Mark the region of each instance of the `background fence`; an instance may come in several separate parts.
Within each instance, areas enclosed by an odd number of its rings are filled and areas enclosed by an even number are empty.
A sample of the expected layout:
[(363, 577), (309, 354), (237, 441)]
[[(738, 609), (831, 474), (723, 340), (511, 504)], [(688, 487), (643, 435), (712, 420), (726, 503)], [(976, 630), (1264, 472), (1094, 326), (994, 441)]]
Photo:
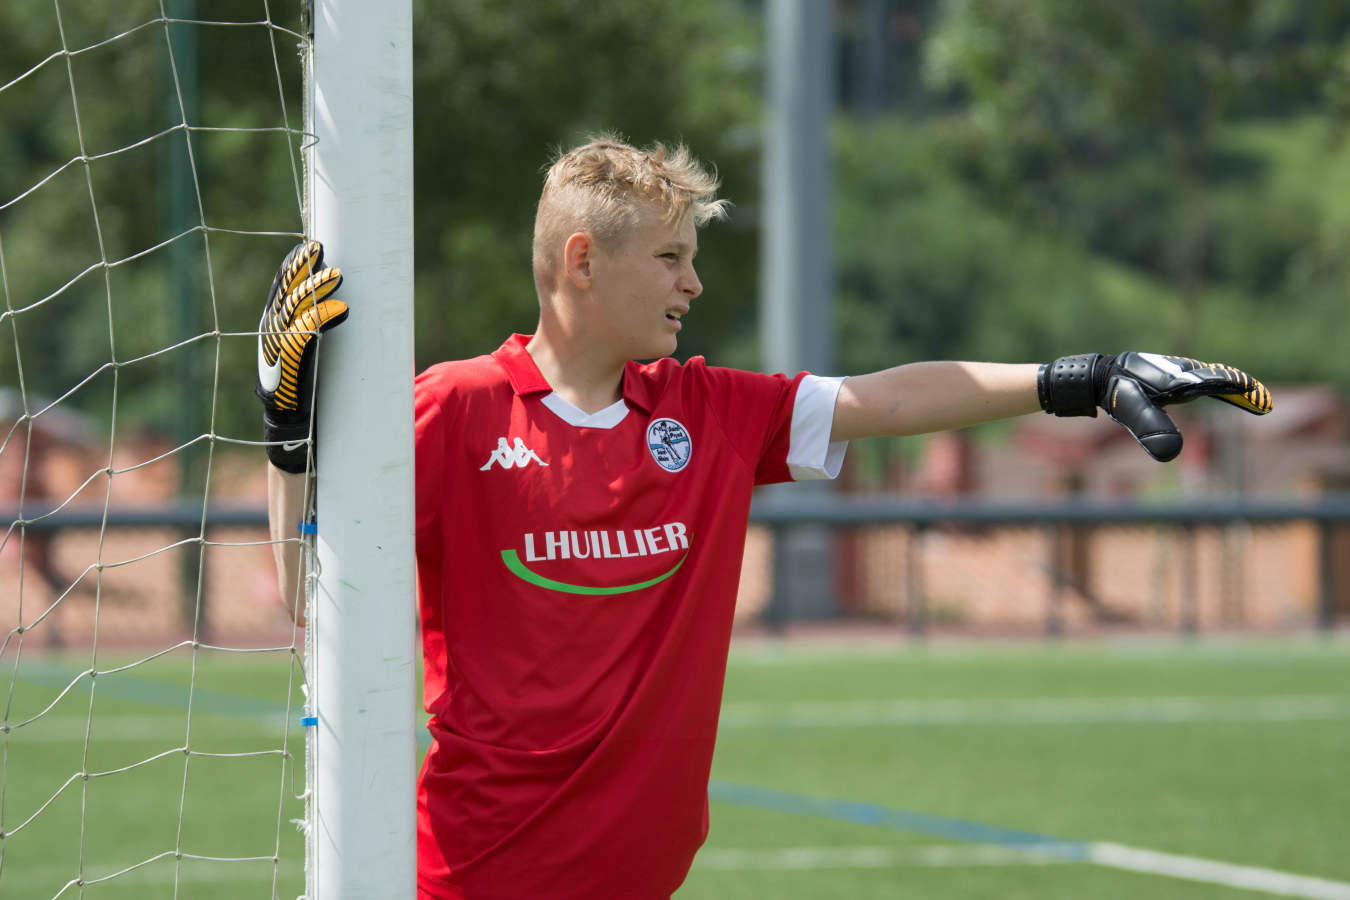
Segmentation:
[[(1350, 494), (1312, 499), (1209, 499), (1187, 503), (1021, 502), (923, 502), (893, 498), (782, 494), (760, 496), (753, 506), (736, 619), (742, 628), (780, 629), (797, 622), (843, 620), (918, 633), (1068, 634), (1114, 630), (1195, 632), (1221, 630), (1276, 632), (1333, 628), (1350, 616)], [(12, 526), (0, 557), (0, 614), (11, 629), (22, 620), (36, 646), (58, 647), (90, 638), (97, 613), (100, 642), (131, 645), (191, 633), (197, 579), (202, 579), (200, 639), (267, 644), (291, 629), (277, 592), (264, 508), (252, 504), (212, 505), (184, 502), (136, 508), (70, 507), (43, 516), (0, 509)], [(825, 582), (802, 568), (817, 566), (820, 555), (798, 555), (784, 536), (789, 529), (814, 531), (832, 570)], [(793, 587), (821, 583), (829, 596), (795, 597)]]
[(1059, 632), (1108, 627), (1195, 632), (1203, 628), (1279, 630), (1334, 626), (1338, 616), (1350, 615), (1350, 495), (1333, 495), (1314, 500), (1210, 499), (1187, 503), (1027, 502), (920, 502), (880, 498), (773, 495), (756, 503), (751, 513), (754, 526), (742, 589), (743, 615), (754, 608), (771, 627), (798, 617), (791, 591), (795, 561), (775, 552), (785, 531), (806, 526), (825, 530), (834, 567), (835, 608), (840, 614), (902, 623), (915, 633), (946, 628)]

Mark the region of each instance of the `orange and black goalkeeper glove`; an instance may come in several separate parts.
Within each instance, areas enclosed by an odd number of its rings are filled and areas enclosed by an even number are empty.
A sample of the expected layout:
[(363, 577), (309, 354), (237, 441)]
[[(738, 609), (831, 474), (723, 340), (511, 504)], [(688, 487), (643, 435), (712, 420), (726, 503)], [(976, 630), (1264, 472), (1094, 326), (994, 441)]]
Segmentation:
[(284, 260), (273, 281), (258, 329), (258, 376), (255, 392), (263, 404), (264, 439), (269, 460), (286, 472), (303, 472), (307, 465), (313, 410), (315, 337), (343, 321), (349, 313), (346, 303), (331, 297), (342, 281), (340, 269), (324, 266), (322, 245), (316, 241), (306, 241), (293, 248)]
[(1227, 365), (1201, 362), (1190, 358), (1138, 352), (1127, 352), (1114, 356), (1086, 354), (1061, 358), (1039, 368), (1038, 391), (1041, 408), (1058, 416), (1095, 416), (1099, 406), (1124, 427), (1156, 461), (1170, 461), (1181, 451), (1183, 439), (1180, 431), (1161, 407), (1202, 397), (1213, 397), (1260, 416), (1274, 409), (1270, 392), (1248, 373)]

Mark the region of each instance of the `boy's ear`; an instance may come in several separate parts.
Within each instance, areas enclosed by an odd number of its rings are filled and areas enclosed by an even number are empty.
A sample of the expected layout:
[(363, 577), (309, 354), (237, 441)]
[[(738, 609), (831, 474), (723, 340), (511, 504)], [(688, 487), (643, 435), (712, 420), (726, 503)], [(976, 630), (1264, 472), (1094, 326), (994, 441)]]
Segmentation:
[(592, 281), (592, 254), (595, 246), (590, 235), (584, 232), (574, 232), (565, 242), (563, 256), (563, 264), (566, 277), (578, 287), (588, 288)]

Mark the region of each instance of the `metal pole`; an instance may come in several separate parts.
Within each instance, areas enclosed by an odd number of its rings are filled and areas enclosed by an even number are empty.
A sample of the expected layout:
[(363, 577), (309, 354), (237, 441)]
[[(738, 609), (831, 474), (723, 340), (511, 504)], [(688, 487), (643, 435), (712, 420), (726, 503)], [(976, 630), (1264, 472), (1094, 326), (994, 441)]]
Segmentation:
[(761, 334), (764, 365), (768, 370), (787, 372), (805, 368), (825, 375), (833, 369), (833, 340), (829, 136), (829, 119), (833, 107), (832, 4), (809, 0), (770, 0), (766, 7), (769, 56), (763, 183)]
[(346, 323), (321, 339), (318, 356), (317, 582), (312, 595), (307, 643), (312, 647), (313, 809), (309, 871), (311, 900), (346, 898), (414, 898), (416, 891), (415, 775), (416, 771), (416, 679), (412, 407), (412, 129), (411, 0), (318, 0), (315, 7), (310, 107), (314, 137), (310, 170), (310, 230), (344, 272), (343, 296), (351, 309)]
[[(768, 371), (790, 373), (805, 369), (818, 374), (833, 374), (833, 330), (830, 237), (829, 119), (833, 105), (832, 4), (811, 0), (769, 0), (765, 10), (769, 59), (765, 135), (760, 316), (763, 363)], [(822, 618), (836, 613), (833, 543), (827, 530), (818, 526), (796, 526), (783, 529), (780, 553), (789, 576), (776, 590), (788, 615)], [(789, 488), (795, 494), (827, 492), (828, 483), (814, 482)]]
[(1198, 632), (1198, 554), (1196, 533), (1194, 525), (1186, 524), (1182, 528), (1180, 604), (1181, 630), (1186, 636), (1195, 636)]
[(1337, 586), (1336, 579), (1335, 540), (1335, 526), (1331, 521), (1323, 520), (1318, 523), (1319, 571), (1319, 598), (1317, 624), (1322, 631), (1329, 631), (1335, 626)]
[(853, 109), (862, 120), (872, 120), (884, 110), (887, 97), (888, 51), (887, 20), (891, 12), (889, 0), (862, 0), (856, 4), (854, 13), (856, 20), (854, 31), (854, 73), (850, 92)]
[(1062, 601), (1064, 575), (1062, 571), (1066, 528), (1061, 525), (1049, 525), (1046, 530), (1046, 548), (1048, 564), (1046, 568), (1048, 575), (1048, 590), (1045, 631), (1047, 637), (1061, 637), (1064, 632)]
[(784, 631), (788, 618), (785, 606), (785, 594), (786, 586), (791, 580), (783, 549), (783, 537), (785, 529), (777, 525), (773, 525), (768, 528), (770, 535), (770, 558), (771, 588), (768, 601), (762, 614), (762, 622), (769, 632), (780, 634)]
[(906, 547), (906, 618), (909, 632), (915, 636), (923, 636), (927, 630), (927, 610), (924, 592), (923, 557), (923, 543), (927, 528), (917, 523), (909, 526)]

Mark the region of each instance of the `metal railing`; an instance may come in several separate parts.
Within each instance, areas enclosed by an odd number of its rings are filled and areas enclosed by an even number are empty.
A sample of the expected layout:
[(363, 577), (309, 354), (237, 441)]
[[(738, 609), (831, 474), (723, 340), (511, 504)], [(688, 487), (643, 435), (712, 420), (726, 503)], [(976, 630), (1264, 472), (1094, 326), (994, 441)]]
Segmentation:
[[(1022, 501), (953, 500), (941, 501), (784, 491), (757, 496), (751, 508), (750, 525), (769, 534), (763, 603), (755, 615), (769, 627), (780, 627), (795, 616), (787, 594), (794, 575), (782, 549), (787, 531), (804, 527), (823, 529), (837, 558), (851, 537), (866, 536), (879, 548), (870, 555), (886, 557), (886, 571), (873, 564), (853, 562), (852, 579), (869, 581), (868, 597), (885, 594), (884, 600), (850, 598), (844, 589), (820, 606), (835, 615), (883, 616), (900, 622), (913, 633), (925, 633), (943, 619), (934, 584), (954, 563), (925, 547), (931, 536), (951, 536), (968, 542), (958, 565), (979, 569), (991, 542), (1015, 532), (1024, 535), (1017, 554), (1037, 557), (1017, 579), (1037, 582), (1044, 632), (1058, 634), (1065, 630), (1066, 598), (1111, 592), (1085, 586), (1083, 574), (1064, 562), (1065, 546), (1093, 549), (1130, 529), (1151, 529), (1169, 548), (1171, 594), (1176, 596), (1176, 626), (1186, 633), (1201, 629), (1200, 594), (1215, 592), (1213, 576), (1202, 591), (1201, 557), (1218, 559), (1211, 567), (1234, 569), (1232, 554), (1201, 552), (1202, 537), (1245, 528), (1275, 530), (1294, 525), (1309, 534), (1298, 560), (1270, 541), (1250, 541), (1238, 555), (1239, 563), (1253, 555), (1270, 556), (1269, 565), (1307, 568), (1301, 577), (1311, 584), (1311, 625), (1328, 630), (1350, 612), (1350, 494), (1332, 494), (1314, 498), (1219, 497), (1177, 501), (1026, 500)], [(0, 521), (8, 523), (10, 543), (21, 528), (34, 537), (81, 530), (168, 529), (184, 535), (208, 535), (215, 528), (266, 528), (266, 508), (253, 504), (183, 502), (140, 507), (79, 506), (43, 513), (29, 505), (23, 518), (15, 506), (0, 507)], [(1034, 549), (1026, 537), (1030, 532), (1039, 535)], [(1096, 581), (1111, 586), (1110, 572)]]
[(783, 581), (790, 568), (776, 549), (785, 545), (781, 537), (787, 530), (807, 526), (824, 527), (834, 534), (890, 526), (904, 528), (910, 538), (895, 544), (903, 560), (898, 613), (910, 631), (921, 634), (929, 629), (932, 617), (922, 546), (924, 536), (941, 529), (968, 530), (1033, 529), (1043, 533), (1045, 567), (1044, 631), (1056, 635), (1064, 630), (1064, 598), (1067, 588), (1084, 587), (1056, 561), (1066, 540), (1091, 540), (1106, 530), (1140, 526), (1175, 531), (1179, 572), (1179, 626), (1186, 633), (1199, 630), (1197, 534), (1205, 530), (1305, 524), (1316, 530), (1315, 625), (1325, 630), (1334, 627), (1338, 616), (1350, 611), (1350, 494), (1333, 494), (1311, 499), (1287, 498), (1220, 497), (1161, 502), (1113, 501), (1074, 499), (1003, 501), (973, 500), (927, 501), (890, 497), (808, 494), (794, 497), (789, 490), (755, 498), (750, 521), (771, 531), (773, 586), (761, 616), (766, 625), (778, 628), (792, 617)]

